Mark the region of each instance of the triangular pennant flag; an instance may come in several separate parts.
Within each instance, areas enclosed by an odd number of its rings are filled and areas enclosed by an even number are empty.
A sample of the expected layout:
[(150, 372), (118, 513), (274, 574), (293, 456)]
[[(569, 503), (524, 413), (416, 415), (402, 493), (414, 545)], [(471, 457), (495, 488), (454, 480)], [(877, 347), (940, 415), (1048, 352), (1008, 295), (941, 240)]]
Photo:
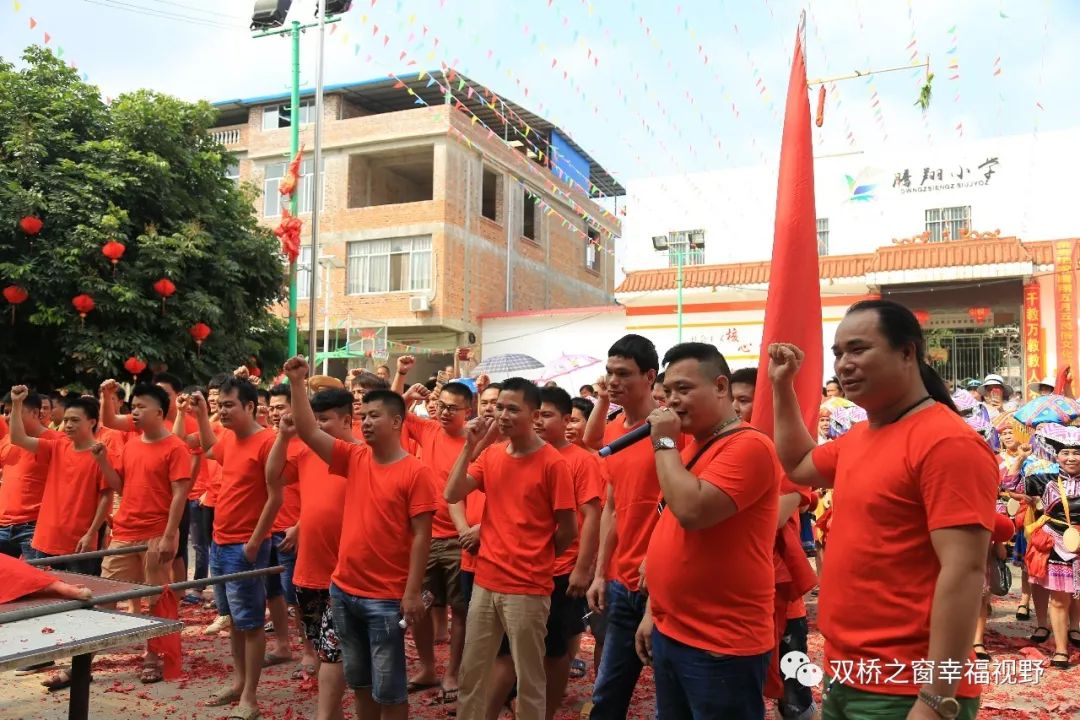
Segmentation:
[(37, 25), (37, 21), (31, 16), (29, 19), (29, 27), (30, 29), (34, 29)]
[(51, 41), (51, 37), (48, 32), (44, 32), (44, 44), (47, 44), (46, 45)]

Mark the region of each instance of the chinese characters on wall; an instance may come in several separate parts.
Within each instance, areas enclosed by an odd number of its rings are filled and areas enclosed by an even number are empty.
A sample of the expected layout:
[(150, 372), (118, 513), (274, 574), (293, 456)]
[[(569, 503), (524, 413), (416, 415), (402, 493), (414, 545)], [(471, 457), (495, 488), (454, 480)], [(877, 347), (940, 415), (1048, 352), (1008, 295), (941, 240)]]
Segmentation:
[(1066, 367), (1076, 367), (1075, 358), (1075, 305), (1074, 268), (1075, 264), (1073, 259), (1074, 245), (1072, 241), (1059, 241), (1054, 243), (1054, 265), (1056, 322), (1057, 334), (1057, 366), (1059, 370)]
[(902, 194), (958, 189), (962, 188), (986, 186), (997, 172), (999, 157), (988, 157), (980, 164), (974, 168), (962, 165), (939, 167), (905, 168), (895, 173), (892, 187), (899, 190)]

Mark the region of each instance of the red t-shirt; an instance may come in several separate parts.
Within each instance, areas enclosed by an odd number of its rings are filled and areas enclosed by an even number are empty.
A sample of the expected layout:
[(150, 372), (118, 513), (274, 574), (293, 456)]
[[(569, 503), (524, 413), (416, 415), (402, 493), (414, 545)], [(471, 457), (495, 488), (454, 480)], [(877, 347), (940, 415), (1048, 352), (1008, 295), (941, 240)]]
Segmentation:
[[(38, 461), (33, 453), (12, 444), (9, 436), (0, 441), (0, 516), (0, 527), (37, 521), (44, 490), (46, 476), (48, 471), (48, 462)], [(65, 437), (63, 433), (45, 429), (38, 439), (57, 439)]]
[(122, 458), (123, 449), (129, 439), (125, 432), (99, 426), (96, 439), (105, 445), (108, 453), (118, 459)]
[(572, 444), (568, 444), (558, 450), (568, 464), (574, 487), (575, 505), (578, 509), (578, 535), (564, 553), (557, 557), (555, 563), (554, 576), (566, 575), (572, 572), (577, 562), (580, 543), (580, 534), (585, 516), (579, 511), (582, 506), (593, 500), (599, 500), (600, 494), (606, 490), (601, 471), (601, 462), (598, 456)]
[(284, 472), (288, 489), (297, 489), (301, 499), (299, 520), (300, 524), (296, 562), (292, 582), (299, 587), (328, 590), (337, 561), (345, 504), (346, 477), (329, 473), (328, 465), (305, 445), (301, 444), (301, 449), (295, 458), (288, 461)]
[[(486, 495), (481, 490), (475, 490), (466, 497), (465, 504), (465, 513), (466, 521), (470, 528), (481, 523), (486, 503)], [(477, 553), (462, 549), (461, 556), (461, 570), (475, 573), (477, 562)]]
[[(39, 439), (36, 458), (49, 466), (38, 520), (32, 542), (32, 548), (51, 555), (63, 555), (73, 553), (79, 540), (85, 535), (93, 520), (101, 493), (108, 489), (103, 473), (90, 450), (78, 451), (67, 437), (56, 439)], [(119, 466), (121, 458), (107, 452), (109, 462), (114, 468)]]
[(434, 513), (436, 508), (434, 472), (411, 454), (394, 463), (382, 465), (375, 461), (368, 445), (355, 445), (338, 439), (334, 441), (333, 459), (329, 471), (347, 477), (344, 507), (348, 509), (343, 520), (337, 563), (332, 578), (334, 584), (350, 595), (371, 599), (401, 600), (407, 583), (412, 539), (411, 519), (425, 513)]
[(250, 539), (267, 500), (266, 461), (275, 440), (275, 434), (265, 428), (261, 428), (242, 440), (232, 430), (226, 430), (213, 447), (213, 453), (221, 465), (222, 469), (214, 520), (213, 541), (219, 545), (247, 543)]
[(3, 440), (9, 433), (9, 427), (6, 418), (0, 415), (0, 440)]
[[(660, 490), (654, 462), (652, 442), (646, 438), (604, 459), (614, 492), (616, 545), (606, 571), (606, 576), (618, 581), (631, 591), (638, 591), (640, 582), (640, 566), (645, 557), (651, 535), (658, 519), (657, 504), (660, 499)], [(605, 446), (643, 423), (626, 428), (620, 415), (606, 425), (603, 441)], [(678, 439), (680, 449), (684, 442), (681, 434)]]
[[(298, 484), (287, 479), (287, 483), (283, 490), (283, 501), (272, 527), (272, 532), (282, 532), (294, 526), (299, 521), (301, 513), (301, 492)], [(286, 468), (291, 461), (294, 467), (300, 454), (306, 450), (306, 446), (299, 437), (293, 437), (288, 444), (286, 452)]]
[(515, 458), (508, 454), (509, 444), (501, 444), (487, 448), (469, 467), (468, 473), (487, 496), (480, 528), (480, 544), (475, 581), (477, 585), (493, 592), (528, 595), (548, 595), (552, 592), (555, 558), (553, 538), (556, 530), (555, 511), (575, 509), (574, 487), (568, 464), (557, 450), (546, 444), (526, 457)]
[[(910, 663), (928, 660), (931, 610), (940, 565), (929, 535), (934, 530), (969, 525), (993, 529), (999, 478), (997, 460), (987, 444), (946, 406), (938, 404), (876, 429), (862, 422), (837, 440), (815, 448), (812, 460), (822, 477), (833, 482), (833, 500), (828, 549), (820, 585), (819, 624), (825, 639), (826, 673), (860, 689), (895, 695), (916, 695), (918, 690)], [(884, 669), (880, 676), (847, 674), (846, 666), (865, 667), (871, 659)], [(957, 695), (977, 698), (982, 687), (972, 684), (962, 675)], [(905, 666), (893, 679), (897, 662)]]
[[(208, 475), (206, 490), (206, 498), (203, 503), (204, 507), (215, 508), (217, 503), (217, 496), (220, 488), (222, 471), (220, 463), (216, 460), (206, 458), (204, 454), (201, 464), (206, 467)], [(219, 440), (226, 429), (217, 420), (211, 422), (211, 428), (216, 438)]]
[(113, 539), (129, 541), (146, 540), (162, 536), (167, 526), (173, 483), (188, 481), (191, 475), (190, 455), (184, 441), (171, 433), (157, 442), (147, 442), (141, 434), (125, 443), (119, 474), (123, 477), (123, 487), (119, 509), (113, 520)]
[(435, 472), (437, 509), (432, 522), (432, 538), (458, 538), (457, 529), (449, 515), (448, 504), (443, 496), (449, 475), (465, 444), (465, 435), (454, 437), (445, 432), (440, 423), (434, 420), (421, 418), (408, 412), (405, 419), (405, 426), (409, 439), (414, 442), (419, 449), (419, 458)]
[[(738, 507), (735, 515), (706, 529), (685, 530), (668, 507), (660, 516), (648, 547), (647, 562), (648, 587), (655, 627), (673, 640), (713, 653), (741, 656), (757, 655), (773, 649), (775, 637), (773, 624), (775, 585), (773, 557), (776, 529), (781, 469), (773, 444), (764, 434), (751, 430), (736, 433), (715, 442), (691, 468), (694, 475), (725, 493)], [(682, 451), (683, 462), (689, 462), (699, 449), (696, 441)], [(717, 561), (723, 557), (722, 572)]]

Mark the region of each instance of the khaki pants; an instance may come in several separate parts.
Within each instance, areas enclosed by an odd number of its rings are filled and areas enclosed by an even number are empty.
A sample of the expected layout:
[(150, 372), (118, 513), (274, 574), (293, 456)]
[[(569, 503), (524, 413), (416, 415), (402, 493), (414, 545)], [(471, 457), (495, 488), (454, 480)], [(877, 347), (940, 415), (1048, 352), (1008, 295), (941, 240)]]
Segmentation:
[(517, 720), (545, 720), (546, 680), (544, 664), (546, 626), (550, 605), (550, 596), (517, 595), (492, 592), (480, 586), (475, 586), (469, 607), (465, 643), (460, 674), (459, 720), (483, 720), (486, 714), (487, 680), (504, 634), (508, 637), (517, 676)]
[[(145, 552), (103, 557), (101, 577), (105, 579), (113, 579), (132, 583), (154, 585), (164, 585), (172, 582), (172, 562), (158, 563), (155, 555)], [(109, 545), (110, 549), (142, 545), (156, 546), (159, 537), (147, 540), (129, 541), (113, 539)]]

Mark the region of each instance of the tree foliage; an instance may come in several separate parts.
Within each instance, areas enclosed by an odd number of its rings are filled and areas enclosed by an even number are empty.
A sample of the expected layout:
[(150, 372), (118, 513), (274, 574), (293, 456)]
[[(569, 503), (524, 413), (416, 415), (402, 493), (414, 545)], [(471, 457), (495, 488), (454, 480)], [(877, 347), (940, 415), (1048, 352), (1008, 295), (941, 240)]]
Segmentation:
[[(0, 388), (19, 380), (41, 385), (94, 384), (104, 376), (124, 377), (123, 360), (136, 355), (148, 363), (166, 363), (170, 370), (191, 378), (204, 378), (216, 371), (237, 366), (253, 354), (272, 364), (283, 355), (283, 324), (268, 311), (281, 298), (283, 283), (282, 259), (274, 235), (257, 224), (253, 210), (254, 188), (236, 184), (224, 176), (231, 157), (208, 133), (216, 113), (206, 102), (193, 104), (147, 90), (123, 95), (106, 106), (96, 88), (81, 82), (76, 73), (47, 50), (33, 46), (24, 53), (25, 67), (18, 68), (0, 59), (0, 288), (18, 284), (28, 292), (30, 299), (15, 308), (14, 323), (6, 300), (0, 304)], [(82, 322), (71, 301), (83, 292), (92, 296), (97, 306)], [(115, 269), (100, 250), (112, 238), (127, 248)], [(178, 288), (164, 308), (152, 285), (165, 276)], [(200, 353), (187, 330), (199, 321), (213, 328)], [(28, 236), (18, 225), (24, 215), (36, 215), (45, 223), (37, 237)]]

